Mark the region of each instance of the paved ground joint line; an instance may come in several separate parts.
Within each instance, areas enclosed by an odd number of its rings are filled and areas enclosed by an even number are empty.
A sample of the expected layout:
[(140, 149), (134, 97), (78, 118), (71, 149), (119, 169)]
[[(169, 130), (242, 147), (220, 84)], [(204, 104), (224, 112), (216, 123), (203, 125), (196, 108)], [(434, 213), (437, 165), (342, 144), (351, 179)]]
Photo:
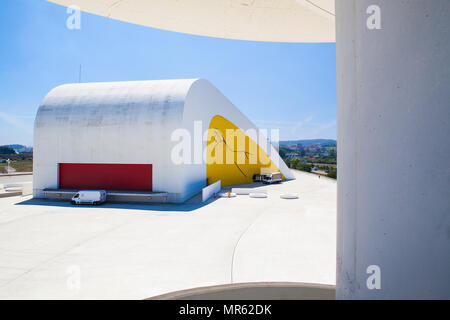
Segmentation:
[(262, 210), (259, 214), (244, 230), (239, 237), (237, 241), (234, 246), (232, 254), (231, 266), (231, 270), (230, 279), (231, 283), (234, 283), (234, 272), (233, 274), (234, 267), (235, 253), (236, 255), (237, 248), (240, 242), (243, 237), (247, 232), (254, 224), (267, 210), (273, 206), (272, 204), (271, 206), (267, 206), (264, 210)]

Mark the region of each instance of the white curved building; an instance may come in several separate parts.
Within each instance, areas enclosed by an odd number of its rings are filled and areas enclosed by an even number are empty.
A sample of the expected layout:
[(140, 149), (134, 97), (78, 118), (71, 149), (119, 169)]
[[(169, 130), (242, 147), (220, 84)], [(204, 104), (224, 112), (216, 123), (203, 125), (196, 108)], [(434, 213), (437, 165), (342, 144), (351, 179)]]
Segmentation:
[[(166, 194), (165, 199), (171, 202), (183, 202), (199, 192), (208, 184), (221, 180), (223, 185), (229, 185), (250, 182), (254, 174), (259, 173), (263, 170), (280, 171), (286, 179), (293, 179), (292, 174), (265, 137), (259, 139), (264, 143), (256, 143), (256, 137), (246, 137), (245, 150), (237, 143), (233, 148), (226, 139), (226, 130), (235, 129), (242, 133), (257, 129), (234, 105), (206, 80), (190, 79), (178, 80), (70, 84), (57, 87), (46, 96), (38, 111), (35, 122), (34, 143), (34, 198), (46, 198), (48, 194), (67, 190), (96, 189), (100, 188), (112, 191), (147, 193), (150, 199), (152, 194)], [(220, 150), (232, 150), (233, 158), (230, 162), (211, 161), (211, 157), (220, 154)], [(255, 163), (246, 158), (239, 163), (239, 153), (251, 158), (255, 151), (259, 154)], [(203, 133), (210, 129), (208, 138)]]

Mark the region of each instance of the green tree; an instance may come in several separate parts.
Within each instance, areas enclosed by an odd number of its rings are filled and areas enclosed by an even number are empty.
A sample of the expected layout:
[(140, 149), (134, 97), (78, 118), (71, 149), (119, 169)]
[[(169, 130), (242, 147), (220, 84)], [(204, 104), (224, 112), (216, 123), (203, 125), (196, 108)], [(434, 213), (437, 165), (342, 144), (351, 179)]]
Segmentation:
[(327, 175), (327, 177), (335, 179), (337, 179), (337, 171), (335, 170), (330, 170), (330, 171)]
[(306, 172), (311, 172), (313, 167), (312, 165), (308, 164), (304, 164), (299, 162), (297, 166), (296, 165), (295, 169)]
[(285, 149), (280, 147), (279, 150), (279, 154), (282, 159), (285, 159), (286, 157), (286, 151)]
[(300, 161), (299, 159), (292, 159), (291, 163), (290, 164), (290, 168), (297, 169), (299, 165)]

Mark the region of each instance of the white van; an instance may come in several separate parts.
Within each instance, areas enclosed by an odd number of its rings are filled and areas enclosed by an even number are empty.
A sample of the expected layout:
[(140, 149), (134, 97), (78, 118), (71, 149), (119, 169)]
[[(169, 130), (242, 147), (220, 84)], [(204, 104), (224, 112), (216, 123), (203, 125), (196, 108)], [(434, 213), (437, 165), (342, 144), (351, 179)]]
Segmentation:
[(262, 176), (262, 181), (264, 184), (268, 184), (277, 183), (282, 181), (282, 176), (280, 172), (275, 172), (277, 173), (267, 173), (263, 175)]
[(106, 191), (104, 190), (83, 190), (83, 191), (76, 192), (78, 193), (71, 199), (72, 204), (86, 204), (97, 205), (105, 202), (106, 200)]

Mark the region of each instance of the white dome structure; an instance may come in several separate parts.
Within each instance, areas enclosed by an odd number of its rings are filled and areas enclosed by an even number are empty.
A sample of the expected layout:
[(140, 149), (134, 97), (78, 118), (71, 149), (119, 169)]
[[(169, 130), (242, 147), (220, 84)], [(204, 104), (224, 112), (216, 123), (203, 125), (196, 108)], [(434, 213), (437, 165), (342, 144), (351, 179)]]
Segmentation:
[[(233, 129), (243, 132), (256, 128), (237, 108), (206, 80), (189, 79), (185, 80), (173, 80), (70, 84), (57, 87), (46, 96), (38, 111), (35, 122), (34, 198), (47, 198), (47, 191), (60, 192), (67, 190), (98, 189), (127, 192), (166, 193), (168, 202), (183, 202), (199, 192), (208, 184), (221, 180), (223, 185), (228, 185), (251, 182), (254, 173), (260, 173), (262, 167), (281, 172), (286, 179), (292, 179), (293, 175), (265, 137), (259, 140), (267, 143), (259, 143), (246, 135), (245, 156), (251, 155), (254, 149), (260, 156), (255, 163), (237, 161), (237, 153), (245, 150), (232, 150), (233, 158), (231, 162), (211, 161), (210, 157), (219, 154), (220, 144), (225, 151), (239, 146), (231, 147), (225, 139), (226, 130)], [(209, 135), (207, 139), (204, 132), (209, 130)]]

